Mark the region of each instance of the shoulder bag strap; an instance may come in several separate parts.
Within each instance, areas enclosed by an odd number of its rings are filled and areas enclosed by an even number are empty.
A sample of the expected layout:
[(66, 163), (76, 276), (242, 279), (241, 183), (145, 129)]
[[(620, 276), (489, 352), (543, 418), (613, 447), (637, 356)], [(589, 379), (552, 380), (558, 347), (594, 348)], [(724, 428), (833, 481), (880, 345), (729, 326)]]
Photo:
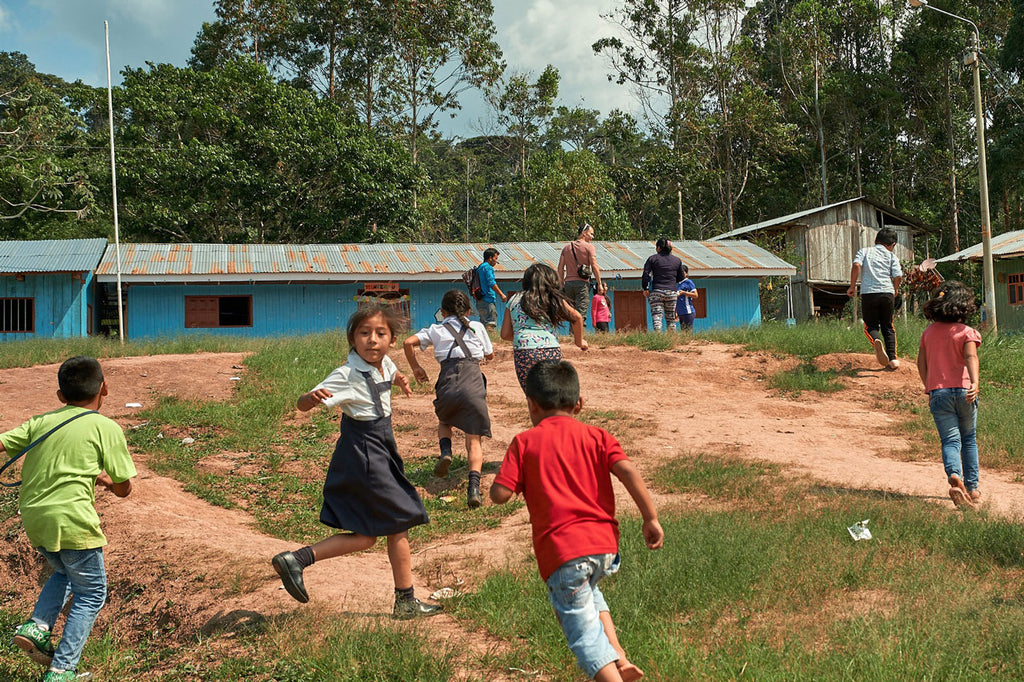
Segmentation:
[[(0, 474), (12, 465), (16, 461), (26, 454), (30, 450), (43, 441), (55, 432), (71, 422), (81, 417), (91, 414), (97, 414), (98, 412), (94, 410), (89, 410), (75, 415), (62, 422), (32, 442), (0, 468)], [(6, 483), (0, 482), (3, 487), (16, 487), (20, 485), (22, 481), (18, 481), (14, 483)]]

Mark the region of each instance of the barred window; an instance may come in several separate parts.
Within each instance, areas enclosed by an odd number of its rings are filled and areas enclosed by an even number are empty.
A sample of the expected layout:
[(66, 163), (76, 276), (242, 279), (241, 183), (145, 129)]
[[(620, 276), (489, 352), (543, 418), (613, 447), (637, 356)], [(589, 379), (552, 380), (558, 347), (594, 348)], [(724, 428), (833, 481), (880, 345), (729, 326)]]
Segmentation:
[(0, 298), (0, 333), (34, 333), (34, 298)]

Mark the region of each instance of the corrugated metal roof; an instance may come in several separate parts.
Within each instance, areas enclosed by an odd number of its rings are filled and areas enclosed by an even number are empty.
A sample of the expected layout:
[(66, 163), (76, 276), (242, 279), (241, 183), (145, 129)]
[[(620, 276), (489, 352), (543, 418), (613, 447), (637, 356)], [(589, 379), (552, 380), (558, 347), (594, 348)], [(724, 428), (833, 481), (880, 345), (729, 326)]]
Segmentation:
[[(482, 252), (489, 247), (497, 248), (501, 255), (496, 270), (499, 279), (518, 277), (531, 264), (541, 261), (556, 266), (563, 243), (544, 242), (517, 243), (258, 245), (204, 244), (122, 244), (122, 281), (269, 281), (349, 279), (386, 279), (404, 275), (419, 279), (451, 280), (480, 261)], [(795, 267), (757, 246), (743, 240), (724, 242), (683, 241), (674, 243), (676, 254), (690, 267), (691, 275), (724, 277), (783, 275), (795, 274)], [(594, 242), (600, 272), (627, 277), (638, 277), (647, 258), (655, 252), (654, 242), (645, 241)], [(115, 249), (110, 245), (97, 270), (98, 281), (114, 281), (117, 272)]]
[[(1004, 259), (1024, 256), (1024, 230), (1018, 230), (991, 237), (991, 248), (993, 259)], [(967, 260), (981, 260), (983, 256), (983, 244), (979, 243), (971, 247), (938, 259), (937, 262), (949, 262)]]
[(774, 227), (783, 227), (792, 224), (799, 225), (802, 218), (843, 205), (858, 201), (863, 201), (921, 231), (933, 231), (919, 220), (906, 215), (892, 207), (867, 197), (863, 196), (832, 204), (813, 208), (735, 229), (711, 238), (712, 241), (727, 240), (742, 235), (757, 231)]
[(0, 272), (5, 273), (85, 272), (92, 271), (100, 261), (107, 246), (107, 240), (103, 238), (88, 239), (13, 241), (0, 241)]

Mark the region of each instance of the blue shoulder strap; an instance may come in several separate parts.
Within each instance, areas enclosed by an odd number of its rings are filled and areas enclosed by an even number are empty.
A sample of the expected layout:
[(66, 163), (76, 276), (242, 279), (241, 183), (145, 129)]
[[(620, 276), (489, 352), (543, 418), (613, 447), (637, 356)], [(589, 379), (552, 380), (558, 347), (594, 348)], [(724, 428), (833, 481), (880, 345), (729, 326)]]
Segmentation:
[[(0, 469), (0, 474), (34, 447), (43, 441), (55, 432), (69, 423), (81, 417), (91, 414), (97, 414), (97, 410), (89, 410), (75, 415), (57, 425), (31, 443), (20, 452), (3, 465)], [(20, 485), (21, 481), (13, 483), (5, 483), (0, 480), (0, 486), (7, 487), (16, 487)]]

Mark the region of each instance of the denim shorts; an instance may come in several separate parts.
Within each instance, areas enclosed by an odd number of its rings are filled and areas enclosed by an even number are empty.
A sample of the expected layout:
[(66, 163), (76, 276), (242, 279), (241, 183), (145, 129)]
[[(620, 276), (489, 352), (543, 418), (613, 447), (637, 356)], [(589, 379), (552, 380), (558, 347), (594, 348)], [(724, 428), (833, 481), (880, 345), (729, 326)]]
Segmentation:
[(591, 679), (605, 666), (618, 660), (618, 654), (611, 645), (599, 617), (600, 612), (610, 610), (597, 584), (602, 577), (616, 572), (620, 565), (619, 554), (596, 554), (577, 558), (560, 566), (546, 581), (549, 596), (570, 649), (575, 654), (579, 666)]

